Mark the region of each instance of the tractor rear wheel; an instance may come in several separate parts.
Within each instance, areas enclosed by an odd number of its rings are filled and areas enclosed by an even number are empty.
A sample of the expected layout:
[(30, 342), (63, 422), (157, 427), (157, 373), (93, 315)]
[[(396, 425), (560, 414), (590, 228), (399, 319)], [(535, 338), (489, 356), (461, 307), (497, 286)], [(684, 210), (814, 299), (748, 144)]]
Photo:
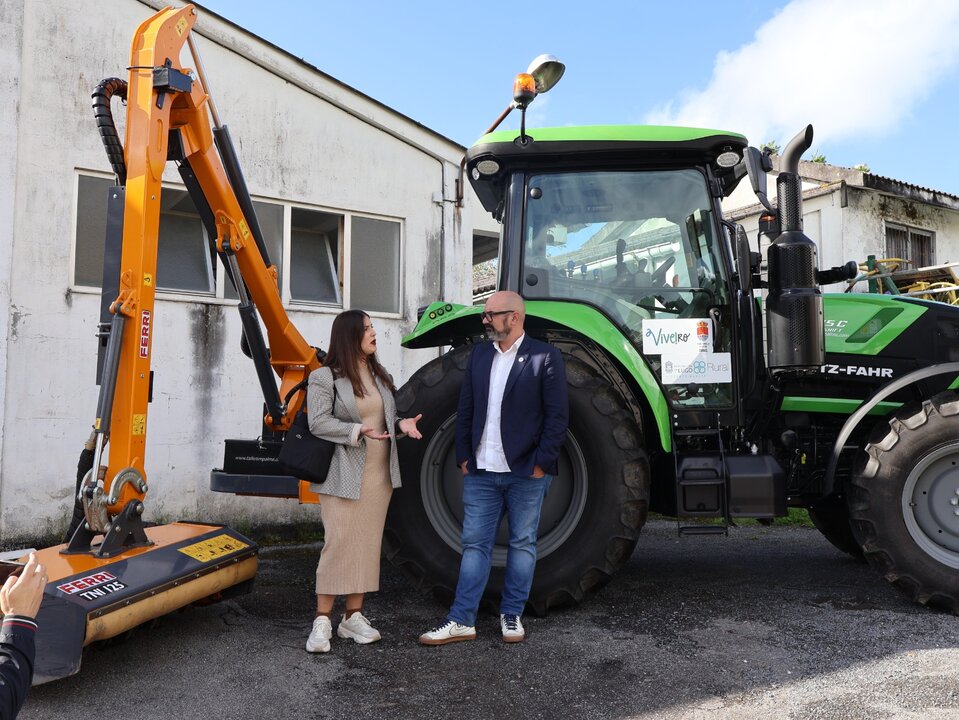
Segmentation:
[[(570, 425), (559, 465), (543, 507), (538, 538), (538, 560), (528, 608), (542, 616), (551, 607), (577, 602), (590, 590), (602, 585), (629, 559), (646, 518), (649, 496), (649, 465), (640, 430), (621, 397), (593, 367), (564, 353), (569, 390)], [(403, 440), (399, 449), (403, 486), (392, 498), (384, 538), (386, 556), (409, 576), (418, 587), (431, 592), (443, 602), (449, 602), (455, 590), (461, 557), (462, 503), (463, 476), (456, 463), (454, 434), (458, 397), (471, 346), (462, 346), (423, 366), (397, 394), (397, 410), (400, 417), (423, 413), (419, 426), (424, 436), (420, 441)], [(493, 568), (484, 600), (497, 606), (502, 587), (507, 537), (504, 521), (500, 528), (493, 554)]]
[(901, 409), (893, 417), (876, 428), (853, 477), (849, 499), (853, 531), (863, 547), (866, 558), (883, 576), (918, 602), (959, 612), (959, 395), (946, 391), (922, 403)]

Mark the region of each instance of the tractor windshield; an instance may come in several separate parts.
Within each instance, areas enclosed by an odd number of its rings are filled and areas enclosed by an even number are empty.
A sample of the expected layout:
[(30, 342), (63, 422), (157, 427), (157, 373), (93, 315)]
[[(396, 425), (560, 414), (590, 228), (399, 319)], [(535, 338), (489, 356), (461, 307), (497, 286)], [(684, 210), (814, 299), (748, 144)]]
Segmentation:
[[(725, 361), (728, 369), (728, 291), (717, 231), (704, 174), (692, 169), (677, 170), (572, 172), (531, 175), (528, 184), (522, 282), (523, 296), (533, 299), (564, 299), (593, 305), (613, 320), (647, 360), (666, 387), (673, 402), (688, 405), (727, 405), (729, 396), (720, 383), (690, 381), (688, 375), (662, 372), (668, 361), (669, 368), (692, 354), (707, 354), (706, 362)], [(693, 342), (671, 345), (650, 342), (649, 330), (659, 332), (657, 339), (676, 333), (683, 337), (687, 328), (693, 332)]]

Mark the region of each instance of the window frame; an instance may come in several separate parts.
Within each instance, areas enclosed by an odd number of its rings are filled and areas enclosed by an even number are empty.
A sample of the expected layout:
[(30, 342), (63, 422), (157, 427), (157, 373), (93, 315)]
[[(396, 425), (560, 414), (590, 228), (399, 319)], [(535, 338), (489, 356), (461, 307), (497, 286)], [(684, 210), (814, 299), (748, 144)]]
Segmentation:
[[(890, 229), (906, 233), (906, 241), (910, 255), (902, 259), (909, 261), (910, 269), (932, 266), (936, 265), (936, 231), (929, 230), (895, 221), (883, 220), (884, 253), (886, 257), (895, 257), (888, 252), (889, 234)], [(916, 263), (914, 256), (915, 252), (913, 233), (929, 238), (929, 262), (920, 264)]]
[[(397, 300), (398, 310), (394, 312), (359, 308), (373, 317), (400, 319), (404, 317), (405, 280), (406, 274), (405, 233), (405, 223), (402, 219), (365, 212), (351, 212), (347, 214), (349, 220), (345, 236), (344, 253), (348, 260), (344, 259), (343, 278), (352, 277), (352, 234), (354, 217), (396, 223), (398, 227), (397, 246), (397, 266), (396, 271), (398, 275)], [(348, 300), (352, 304), (352, 282), (344, 283), (344, 291), (348, 288), (350, 293), (344, 292), (344, 303)], [(344, 305), (345, 308), (353, 305)]]
[[(395, 223), (398, 227), (398, 310), (394, 312), (361, 309), (375, 317), (390, 319), (401, 319), (405, 318), (406, 264), (406, 218), (368, 212), (343, 209), (258, 195), (251, 198), (256, 202), (280, 205), (283, 215), (282, 226), (281, 257), (272, 259), (281, 266), (280, 298), (285, 310), (325, 314), (338, 313), (352, 307), (352, 284), (349, 279), (352, 272), (352, 229), (354, 217)], [(339, 256), (334, 258), (340, 297), (338, 304), (293, 299), (290, 287), (292, 247), (292, 216), (294, 207), (301, 210), (341, 216), (343, 224), (342, 238), (338, 250)], [(70, 292), (80, 294), (101, 294), (100, 285), (81, 284), (77, 282), (76, 267), (79, 240), (78, 236), (79, 218), (79, 193), (81, 178), (88, 177), (114, 182), (115, 176), (108, 172), (83, 168), (74, 168), (74, 191), (68, 278)], [(239, 300), (225, 296), (228, 281), (222, 266), (214, 269), (214, 291), (210, 293), (192, 292), (184, 290), (157, 288), (155, 300), (235, 306)], [(162, 189), (188, 192), (183, 184), (163, 181)]]

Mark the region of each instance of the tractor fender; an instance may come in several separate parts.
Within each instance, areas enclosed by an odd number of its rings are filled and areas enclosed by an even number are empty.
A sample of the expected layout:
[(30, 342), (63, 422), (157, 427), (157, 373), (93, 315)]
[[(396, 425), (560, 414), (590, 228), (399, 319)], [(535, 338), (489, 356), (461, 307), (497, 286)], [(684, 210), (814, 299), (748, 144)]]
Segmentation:
[(933, 365), (913, 371), (884, 385), (871, 397), (849, 416), (843, 425), (834, 445), (828, 462), (824, 486), (828, 489), (833, 489), (834, 479), (840, 456), (846, 443), (864, 418), (881, 402), (891, 395), (915, 383), (928, 378), (946, 374), (959, 374), (959, 362), (951, 362)]
[[(534, 330), (545, 322), (552, 327), (565, 328), (588, 339), (622, 367), (628, 379), (632, 380), (646, 399), (656, 425), (662, 448), (668, 453), (671, 449), (671, 432), (668, 407), (665, 396), (658, 381), (637, 349), (610, 320), (597, 309), (584, 304), (554, 301), (526, 301), (527, 327)], [(453, 303), (435, 302), (424, 309), (414, 330), (403, 339), (402, 346), (408, 348), (423, 348), (444, 345), (456, 346), (483, 334), (480, 318), (482, 307), (460, 305)]]

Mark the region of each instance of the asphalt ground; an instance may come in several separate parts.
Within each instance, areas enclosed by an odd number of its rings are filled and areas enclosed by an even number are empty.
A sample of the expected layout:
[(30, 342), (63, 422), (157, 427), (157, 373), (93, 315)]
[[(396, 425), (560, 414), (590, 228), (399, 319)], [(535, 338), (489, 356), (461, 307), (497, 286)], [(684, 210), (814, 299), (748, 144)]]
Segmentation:
[(414, 590), (395, 568), (384, 562), (381, 592), (368, 597), (366, 613), (383, 634), (382, 642), (364, 647), (335, 637), (329, 655), (310, 655), (303, 650), (314, 608), (313, 579), (319, 545), (263, 548), (256, 588), (251, 594), (213, 606), (192, 608), (172, 615), (128, 638), (87, 648), (79, 675), (34, 688), (19, 718), (53, 720), (82, 717), (215, 719), (414, 718), (641, 718), (739, 720), (778, 718), (854, 720), (959, 718), (959, 618), (913, 604), (866, 566), (834, 550), (815, 530), (803, 527), (742, 527), (727, 537), (677, 537), (675, 523), (649, 522), (628, 565), (612, 582), (579, 606), (552, 612), (547, 618), (525, 617), (528, 639), (519, 645), (501, 642), (497, 616), (485, 612), (478, 620), (478, 640), (439, 647), (421, 647), (415, 638), (445, 616), (445, 607)]

